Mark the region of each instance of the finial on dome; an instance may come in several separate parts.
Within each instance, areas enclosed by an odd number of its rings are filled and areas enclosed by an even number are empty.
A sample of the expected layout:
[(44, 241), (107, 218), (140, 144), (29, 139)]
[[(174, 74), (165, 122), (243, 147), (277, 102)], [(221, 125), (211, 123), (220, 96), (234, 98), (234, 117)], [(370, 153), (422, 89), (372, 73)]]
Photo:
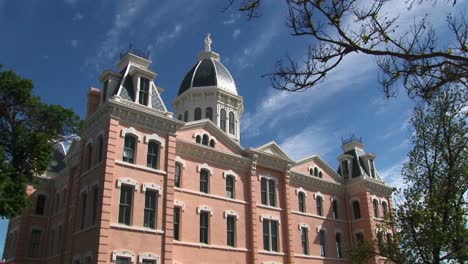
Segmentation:
[(211, 48), (212, 40), (210, 36), (210, 33), (207, 33), (207, 35), (205, 39), (205, 52), (211, 52), (212, 50)]

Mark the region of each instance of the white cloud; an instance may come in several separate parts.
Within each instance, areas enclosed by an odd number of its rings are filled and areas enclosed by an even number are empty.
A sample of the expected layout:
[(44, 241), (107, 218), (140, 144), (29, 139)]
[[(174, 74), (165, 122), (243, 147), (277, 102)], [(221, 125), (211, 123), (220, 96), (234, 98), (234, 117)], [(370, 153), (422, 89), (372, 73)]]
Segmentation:
[(228, 18), (227, 20), (223, 21), (223, 24), (228, 25), (234, 24), (239, 18), (240, 16), (239, 12), (235, 12), (237, 13), (231, 13)]
[(389, 185), (393, 187), (399, 188), (403, 188), (405, 186), (403, 178), (401, 174), (401, 171), (404, 163), (405, 163), (409, 160), (406, 158), (382, 170), (378, 170), (378, 173), (381, 178)]
[(175, 38), (180, 35), (181, 32), (183, 27), (182, 26), (181, 24), (176, 24), (178, 25), (175, 25), (172, 31), (167, 32), (163, 32), (157, 36), (156, 45), (163, 43)]
[(78, 44), (78, 40), (71, 40), (70, 43), (73, 48), (77, 48), (79, 43)]
[[(300, 132), (285, 139), (280, 143), (281, 146), (290, 157), (296, 160), (302, 159), (315, 153), (319, 153), (322, 158), (333, 151), (335, 143), (326, 127), (320, 124), (315, 124), (306, 127)], [(328, 135), (325, 138), (324, 135)]]
[(241, 32), (241, 30), (239, 29), (235, 29), (233, 32), (232, 37), (235, 41), (239, 36)]
[(84, 18), (83, 14), (82, 14), (79, 12), (78, 12), (72, 17), (72, 21), (79, 21), (83, 19)]

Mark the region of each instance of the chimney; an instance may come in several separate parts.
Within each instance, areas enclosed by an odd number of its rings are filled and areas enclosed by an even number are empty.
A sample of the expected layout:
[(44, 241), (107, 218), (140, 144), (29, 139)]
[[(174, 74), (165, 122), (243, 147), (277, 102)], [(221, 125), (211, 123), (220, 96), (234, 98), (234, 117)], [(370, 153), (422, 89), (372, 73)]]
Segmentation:
[(99, 89), (91, 87), (88, 93), (87, 100), (87, 108), (86, 119), (87, 119), (95, 112), (98, 107), (100, 102), (101, 92)]

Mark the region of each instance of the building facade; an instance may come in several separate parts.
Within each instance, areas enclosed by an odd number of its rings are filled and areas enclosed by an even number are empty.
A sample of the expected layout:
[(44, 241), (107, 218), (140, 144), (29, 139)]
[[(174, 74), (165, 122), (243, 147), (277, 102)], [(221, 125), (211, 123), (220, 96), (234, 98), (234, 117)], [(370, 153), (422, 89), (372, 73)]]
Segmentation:
[[(168, 111), (160, 95), (164, 91), (155, 84), (156, 74), (149, 67), (151, 61), (145, 56), (131, 50), (122, 56), (116, 71), (107, 70), (101, 75), (102, 89), (91, 88), (88, 93), (86, 124), (69, 146), (65, 143), (56, 145), (53, 162), (47, 174), (37, 177), (38, 183), (27, 188), (33, 206), (10, 221), (4, 255), (8, 263), (71, 263), (75, 264), (104, 263), (135, 264), (186, 263), (346, 263), (346, 251), (355, 247), (360, 241), (377, 239), (379, 226), (390, 212), (392, 189), (381, 180), (374, 165), (375, 155), (365, 152), (363, 143), (355, 138), (342, 142), (343, 153), (338, 157), (339, 167), (336, 171), (317, 155), (294, 161), (274, 141), (258, 147), (245, 148), (240, 145), (240, 122), (243, 111), (243, 98), (239, 96), (233, 77), (221, 62), (220, 55), (211, 50), (211, 39), (207, 37), (204, 49), (181, 83), (178, 95), (173, 102), (174, 114)], [(389, 232), (384, 239), (392, 239)]]

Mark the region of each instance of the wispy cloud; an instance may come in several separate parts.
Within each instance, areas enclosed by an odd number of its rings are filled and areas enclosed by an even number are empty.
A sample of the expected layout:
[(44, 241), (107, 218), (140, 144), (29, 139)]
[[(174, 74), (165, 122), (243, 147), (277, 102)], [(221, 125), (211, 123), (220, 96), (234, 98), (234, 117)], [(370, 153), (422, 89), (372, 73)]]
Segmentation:
[(77, 48), (79, 43), (78, 44), (78, 40), (72, 40), (71, 39), (70, 44), (72, 48)]
[(72, 21), (79, 21), (83, 19), (84, 17), (82, 13), (78, 12), (72, 17)]
[(232, 38), (235, 40), (238, 38), (241, 32), (242, 31), (238, 28), (239, 29), (236, 29), (233, 31)]
[(234, 12), (236, 13), (231, 13), (228, 18), (228, 19), (223, 21), (223, 24), (228, 25), (234, 24), (240, 17), (240, 16), (239, 12)]
[(406, 158), (402, 160), (388, 167), (378, 171), (379, 176), (389, 185), (398, 188), (403, 188), (404, 186), (404, 181), (401, 172), (404, 163), (405, 163), (409, 160)]

